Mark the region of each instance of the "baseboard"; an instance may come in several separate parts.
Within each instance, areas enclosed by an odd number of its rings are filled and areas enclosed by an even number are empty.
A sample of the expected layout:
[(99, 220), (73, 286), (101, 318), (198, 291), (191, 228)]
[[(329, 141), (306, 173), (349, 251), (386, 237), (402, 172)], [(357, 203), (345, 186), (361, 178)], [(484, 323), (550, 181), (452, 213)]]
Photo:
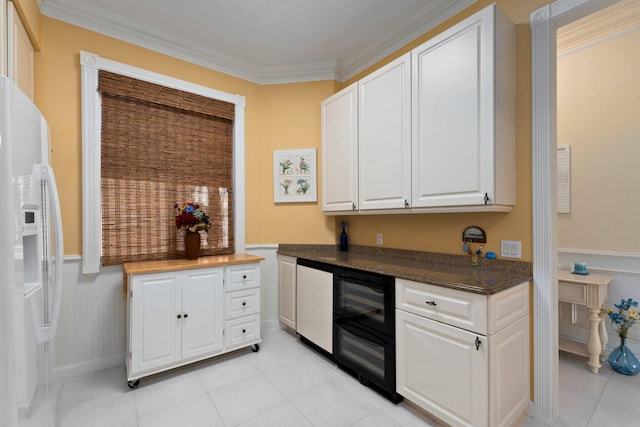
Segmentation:
[(65, 380), (73, 377), (82, 375), (121, 365), (123, 368), (123, 380), (126, 376), (124, 370), (124, 365), (125, 355), (123, 352), (122, 354), (111, 356), (101, 359), (81, 362), (56, 368), (51, 372), (50, 381), (54, 382), (55, 381)]

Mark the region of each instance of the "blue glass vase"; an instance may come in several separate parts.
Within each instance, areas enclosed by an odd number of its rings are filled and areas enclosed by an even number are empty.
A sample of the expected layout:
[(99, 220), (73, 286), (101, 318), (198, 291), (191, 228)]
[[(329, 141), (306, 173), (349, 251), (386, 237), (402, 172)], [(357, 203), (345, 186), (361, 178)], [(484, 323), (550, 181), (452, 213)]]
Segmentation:
[(608, 358), (608, 361), (613, 370), (622, 374), (632, 376), (638, 374), (640, 371), (640, 363), (633, 353), (629, 349), (626, 345), (626, 337), (621, 336), (621, 342), (619, 347), (612, 351)]

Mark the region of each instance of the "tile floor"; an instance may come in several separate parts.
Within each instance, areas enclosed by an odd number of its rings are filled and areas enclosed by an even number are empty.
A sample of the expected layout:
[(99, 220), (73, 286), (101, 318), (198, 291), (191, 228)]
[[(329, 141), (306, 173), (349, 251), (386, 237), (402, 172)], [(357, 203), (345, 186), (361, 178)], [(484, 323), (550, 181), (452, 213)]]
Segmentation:
[[(52, 387), (56, 413), (56, 427), (120, 427), (279, 426), (353, 426), (358, 427), (397, 426), (441, 426), (438, 422), (405, 402), (395, 405), (370, 390), (298, 341), (294, 335), (282, 330), (277, 322), (264, 322), (262, 332), (263, 342), (258, 354), (247, 349), (141, 380), (138, 388), (132, 390), (127, 387), (123, 366), (69, 379)], [(584, 359), (562, 354), (560, 360), (561, 415), (554, 426), (624, 427), (640, 425), (640, 377), (624, 377), (604, 365), (599, 375), (590, 374)], [(525, 416), (520, 427), (543, 427), (541, 423)]]

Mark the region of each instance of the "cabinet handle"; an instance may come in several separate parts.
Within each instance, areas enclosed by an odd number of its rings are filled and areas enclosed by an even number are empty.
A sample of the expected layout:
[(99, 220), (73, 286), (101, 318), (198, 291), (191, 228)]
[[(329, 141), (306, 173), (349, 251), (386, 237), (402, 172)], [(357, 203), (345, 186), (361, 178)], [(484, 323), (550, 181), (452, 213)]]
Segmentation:
[(246, 333), (246, 329), (243, 329), (242, 332), (243, 334)]
[(182, 317), (181, 313), (180, 315), (179, 313), (177, 316), (178, 319), (181, 319)]
[(432, 306), (436, 306), (438, 304), (434, 301), (426, 301), (425, 303), (428, 305)]
[(242, 302), (242, 306), (246, 306), (246, 302)]
[(184, 316), (185, 319), (188, 318), (188, 314), (185, 313)]
[(481, 343), (482, 343), (478, 337), (477, 336), (475, 342), (476, 350), (479, 350)]
[(356, 209), (356, 204), (354, 203), (352, 203), (352, 210), (355, 211)]
[(404, 207), (407, 208), (409, 208), (409, 202), (405, 199), (404, 203)]
[(247, 278), (246, 273), (244, 276), (243, 274), (243, 279), (246, 279)]
[(484, 204), (487, 205), (490, 199), (489, 198), (488, 193), (485, 193), (484, 200)]

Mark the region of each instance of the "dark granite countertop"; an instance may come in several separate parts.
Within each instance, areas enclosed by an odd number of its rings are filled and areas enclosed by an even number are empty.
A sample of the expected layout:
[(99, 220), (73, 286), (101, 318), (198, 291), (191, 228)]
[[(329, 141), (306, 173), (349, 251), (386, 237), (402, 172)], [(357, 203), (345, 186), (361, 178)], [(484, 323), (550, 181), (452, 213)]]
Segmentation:
[(336, 245), (310, 245), (280, 244), (278, 250), (279, 254), (333, 265), (377, 273), (395, 277), (474, 293), (487, 295), (499, 292), (532, 279), (530, 263), (521, 261), (491, 260), (483, 258), (480, 267), (472, 267), (468, 256), (362, 246), (350, 246), (348, 252), (341, 252)]

